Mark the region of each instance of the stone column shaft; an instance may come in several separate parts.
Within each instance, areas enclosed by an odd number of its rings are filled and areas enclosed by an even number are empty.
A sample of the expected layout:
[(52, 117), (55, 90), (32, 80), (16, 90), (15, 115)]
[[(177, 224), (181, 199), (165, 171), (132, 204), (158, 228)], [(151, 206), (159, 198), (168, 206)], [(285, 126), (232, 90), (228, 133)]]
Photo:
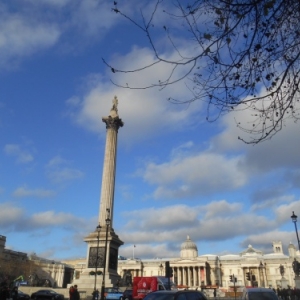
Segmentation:
[(106, 143), (104, 159), (104, 163), (102, 179), (101, 194), (100, 203), (99, 222), (101, 227), (105, 227), (106, 223), (105, 222), (107, 209), (110, 209), (111, 226), (113, 229), (113, 217), (114, 195), (115, 180), (116, 166), (116, 162), (117, 140), (117, 132), (112, 128), (107, 128)]

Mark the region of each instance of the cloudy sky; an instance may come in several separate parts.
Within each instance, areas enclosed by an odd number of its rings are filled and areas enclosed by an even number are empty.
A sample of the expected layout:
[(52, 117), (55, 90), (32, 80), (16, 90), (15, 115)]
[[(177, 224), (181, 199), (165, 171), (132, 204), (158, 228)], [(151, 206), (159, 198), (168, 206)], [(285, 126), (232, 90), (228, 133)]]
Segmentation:
[[(7, 236), (6, 247), (13, 250), (36, 254), (50, 259), (60, 259), (85, 257), (87, 248), (82, 239), (97, 227), (106, 130), (101, 118), (109, 114), (114, 96), (119, 98), (119, 115), (125, 124), (119, 131), (114, 217), (113, 229), (124, 242), (119, 254), (128, 257), (134, 255), (141, 258), (178, 257), (181, 246), (188, 234), (197, 245), (199, 254), (238, 253), (250, 245), (267, 253), (272, 252), (272, 241), (282, 241), (285, 253), (290, 242), (297, 244), (295, 230), (290, 217), (293, 211), (300, 215), (300, 165), (299, 154), (300, 144), (299, 125), (291, 122), (271, 140), (254, 146), (242, 143), (237, 137), (245, 134), (236, 127), (236, 120), (248, 120), (251, 116), (245, 111), (228, 114), (211, 123), (206, 122), (206, 103), (197, 101), (185, 106), (167, 102), (168, 97), (184, 98), (191, 95), (184, 82), (164, 89), (124, 89), (112, 84), (111, 80), (118, 84), (144, 86), (157, 81), (157, 75), (168, 76), (169, 68), (157, 64), (152, 70), (128, 74), (114, 73), (103, 63), (102, 58), (118, 68), (133, 69), (154, 61), (153, 53), (142, 34), (112, 10), (113, 1), (95, 0), (10, 0), (0, 2), (0, 132), (1, 136), (0, 183), (0, 235)], [(135, 15), (143, 5), (146, 19), (152, 3), (131, 0), (120, 3), (120, 8), (131, 15)], [(164, 45), (161, 50), (164, 57), (171, 58), (176, 56), (174, 49)], [(163, 35), (157, 34), (157, 42), (165, 45)], [(159, 13), (155, 24), (163, 24), (163, 16)], [(186, 41), (181, 44), (182, 49), (187, 46)]]

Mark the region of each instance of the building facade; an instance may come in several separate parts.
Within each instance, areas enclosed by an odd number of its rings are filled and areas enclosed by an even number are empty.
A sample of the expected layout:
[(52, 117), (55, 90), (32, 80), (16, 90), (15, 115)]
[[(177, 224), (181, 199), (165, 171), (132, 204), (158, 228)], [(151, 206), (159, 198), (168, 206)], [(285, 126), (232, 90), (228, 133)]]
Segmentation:
[(27, 253), (11, 250), (5, 248), (6, 242), (6, 237), (0, 234), (0, 281), (7, 278), (11, 281), (18, 280), (27, 281), (28, 285), (35, 286), (66, 287), (73, 279), (74, 268), (68, 264), (53, 260), (46, 259), (33, 254), (28, 255)]
[[(236, 279), (235, 283), (236, 287), (253, 286), (279, 288), (295, 287), (295, 276), (292, 265), (295, 259), (299, 261), (300, 256), (294, 245), (290, 244), (288, 247), (288, 255), (284, 254), (281, 241), (277, 241), (273, 242), (273, 252), (266, 254), (250, 245), (245, 250), (238, 254), (218, 255), (211, 254), (199, 256), (196, 244), (187, 236), (187, 240), (181, 245), (180, 257), (176, 258), (142, 260), (136, 259), (119, 259), (118, 272), (123, 279), (129, 273), (133, 276), (152, 276), (165, 274), (165, 262), (170, 260), (170, 265), (173, 270), (173, 281), (178, 285), (193, 288), (198, 288), (210, 286), (218, 287), (225, 290), (230, 290), (234, 284), (229, 278), (233, 275)], [(249, 281), (247, 275), (251, 277)]]

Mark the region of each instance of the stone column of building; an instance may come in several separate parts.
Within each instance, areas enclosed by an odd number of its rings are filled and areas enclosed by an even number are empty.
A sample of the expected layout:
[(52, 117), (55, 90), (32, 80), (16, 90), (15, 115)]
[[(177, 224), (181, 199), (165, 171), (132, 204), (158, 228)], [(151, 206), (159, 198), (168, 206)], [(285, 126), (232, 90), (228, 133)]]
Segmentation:
[(187, 268), (188, 274), (189, 287), (190, 286), (192, 286), (192, 272), (191, 267), (189, 267)]
[(197, 272), (197, 267), (194, 267), (193, 270), (194, 286), (199, 285), (198, 283)]
[[(101, 119), (106, 125), (106, 138), (104, 159), (100, 203), (100, 209), (98, 219), (99, 224), (95, 224), (95, 231), (89, 234), (84, 240), (88, 243), (87, 256), (87, 267), (83, 272), (78, 280), (73, 281), (73, 285), (77, 284), (80, 288), (93, 289), (96, 282), (96, 289), (97, 287), (100, 291), (101, 281), (103, 286), (105, 280), (105, 287), (112, 287), (120, 278), (117, 272), (118, 258), (118, 249), (123, 243), (115, 233), (113, 227), (114, 197), (116, 170), (117, 146), (117, 139), (118, 129), (124, 125), (123, 121), (119, 118), (118, 111), (118, 101), (116, 96), (113, 100), (113, 105), (108, 116)], [(95, 273), (96, 268), (98, 272), (104, 272), (105, 268), (105, 276), (99, 275), (95, 278), (95, 275), (90, 275), (91, 272)], [(97, 230), (97, 225), (100, 225), (100, 231)]]
[(189, 286), (189, 269), (187, 265), (185, 268), (185, 277), (186, 283), (185, 284)]
[(201, 286), (201, 267), (202, 266), (198, 267), (198, 278), (199, 286)]
[(267, 279), (267, 274), (266, 263), (265, 266), (263, 270), (264, 271), (263, 274), (264, 272), (264, 277), (265, 287), (269, 287)]
[(181, 285), (182, 284), (181, 277), (181, 267), (177, 267), (177, 285)]

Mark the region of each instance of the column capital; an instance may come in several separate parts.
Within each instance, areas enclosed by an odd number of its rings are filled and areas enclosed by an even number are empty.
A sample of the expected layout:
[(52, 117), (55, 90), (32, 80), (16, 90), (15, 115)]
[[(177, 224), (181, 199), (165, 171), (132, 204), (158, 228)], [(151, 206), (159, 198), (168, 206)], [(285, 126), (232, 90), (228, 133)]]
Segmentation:
[(124, 125), (123, 121), (118, 116), (114, 118), (110, 116), (106, 117), (103, 117), (102, 120), (106, 125), (106, 129), (112, 129), (117, 131), (118, 133), (118, 129)]

